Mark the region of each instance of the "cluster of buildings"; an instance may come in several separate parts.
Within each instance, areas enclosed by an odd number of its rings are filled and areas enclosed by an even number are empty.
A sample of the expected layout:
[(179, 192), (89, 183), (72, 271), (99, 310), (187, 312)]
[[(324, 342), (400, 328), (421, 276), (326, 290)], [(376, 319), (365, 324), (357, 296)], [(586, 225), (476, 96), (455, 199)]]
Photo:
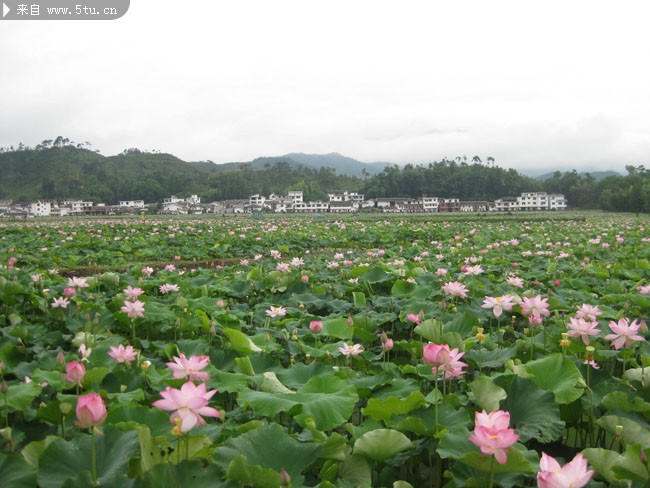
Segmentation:
[(230, 200), (202, 203), (197, 195), (181, 198), (173, 196), (164, 199), (162, 203), (147, 204), (142, 200), (120, 201), (118, 205), (111, 205), (71, 199), (57, 200), (41, 200), (24, 204), (15, 204), (10, 200), (0, 200), (0, 216), (16, 218), (138, 214), (142, 212), (174, 215), (211, 213), (218, 214), (240, 214), (266, 212), (273, 213), (350, 213), (362, 211), (372, 211), (388, 213), (447, 213), (470, 212), (502, 212), (556, 210), (566, 210), (567, 206), (564, 195), (541, 192), (527, 192), (515, 197), (503, 197), (493, 201), (462, 201), (457, 198), (446, 198), (423, 195), (419, 198), (378, 198), (366, 200), (361, 193), (344, 190), (327, 191), (327, 201), (303, 201), (303, 191), (295, 190), (283, 195), (272, 193), (268, 197), (258, 194), (252, 195), (247, 199)]
[(344, 190), (332, 190), (327, 193), (327, 201), (303, 201), (303, 191), (290, 191), (287, 196), (271, 194), (268, 198), (258, 194), (252, 195), (247, 199), (222, 201), (208, 204), (210, 213), (251, 213), (255, 212), (292, 213), (349, 213), (361, 211), (378, 211), (386, 213), (436, 213), (481, 212), (534, 211), (551, 210), (566, 210), (567, 206), (564, 196), (559, 194), (548, 194), (544, 192), (528, 192), (516, 197), (503, 197), (493, 202), (485, 201), (462, 201), (457, 198), (447, 198), (424, 195), (419, 198), (378, 198), (366, 200), (363, 194)]
[(149, 211), (156, 208), (158, 204), (145, 204), (143, 200), (127, 201), (122, 201), (117, 205), (107, 205), (103, 203), (96, 203), (89, 201), (70, 199), (62, 199), (60, 200), (50, 199), (33, 202), (23, 203), (15, 203), (11, 200), (0, 200), (0, 217), (17, 218), (44, 217), (87, 216), (92, 216), (130, 214), (136, 211)]

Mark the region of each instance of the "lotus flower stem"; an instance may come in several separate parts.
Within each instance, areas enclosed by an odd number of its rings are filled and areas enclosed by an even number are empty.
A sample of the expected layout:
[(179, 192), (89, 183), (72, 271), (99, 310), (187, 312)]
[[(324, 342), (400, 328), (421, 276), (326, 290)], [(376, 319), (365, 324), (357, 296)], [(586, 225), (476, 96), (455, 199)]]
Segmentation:
[(434, 382), (435, 392), (434, 396), (435, 402), (434, 408), (435, 406), (435, 434), (439, 433), (438, 432), (439, 413), (438, 406), (438, 398), (437, 400), (438, 392), (438, 375), (437, 372), (434, 376)]
[(495, 469), (496, 465), (495, 466), (495, 461), (496, 459), (494, 455), (492, 455), (491, 462), (491, 470), (490, 475), (489, 488), (492, 488), (493, 486)]
[(91, 425), (90, 431), (91, 429), (91, 439), (92, 461), (92, 468), (93, 486), (97, 487), (97, 481), (96, 458), (95, 435), (95, 427)]
[(589, 395), (589, 410), (588, 408), (589, 416), (588, 423), (589, 433), (590, 447), (594, 447), (593, 428), (593, 393), (590, 387), (590, 372), (591, 366), (587, 364), (587, 387)]

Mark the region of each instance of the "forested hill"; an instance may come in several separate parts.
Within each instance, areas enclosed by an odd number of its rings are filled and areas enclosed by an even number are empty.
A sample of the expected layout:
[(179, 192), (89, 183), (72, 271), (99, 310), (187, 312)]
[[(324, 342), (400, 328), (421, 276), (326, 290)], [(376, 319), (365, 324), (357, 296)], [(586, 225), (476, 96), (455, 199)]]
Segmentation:
[(12, 199), (16, 201), (28, 201), (46, 198), (76, 198), (113, 204), (121, 200), (142, 199), (148, 202), (158, 202), (173, 194), (180, 196), (199, 194), (206, 201), (245, 198), (254, 193), (285, 193), (290, 189), (301, 189), (305, 191), (305, 197), (312, 200), (325, 198), (327, 189), (338, 189), (360, 190), (363, 184), (361, 179), (338, 174), (327, 168), (314, 169), (301, 167), (293, 169), (286, 163), (279, 162), (264, 170), (248, 168), (215, 172), (210, 163), (188, 163), (168, 154), (143, 152), (136, 149), (127, 150), (118, 155), (106, 157), (90, 150), (73, 146), (35, 148), (0, 152), (0, 199)]
[(169, 154), (145, 152), (131, 148), (118, 155), (106, 157), (83, 147), (60, 144), (54, 146), (0, 150), (0, 199), (11, 199), (18, 202), (49, 198), (74, 198), (115, 204), (120, 200), (142, 199), (148, 202), (158, 202), (173, 194), (182, 197), (197, 193), (204, 202), (248, 197), (256, 193), (267, 195), (273, 192), (284, 194), (289, 190), (304, 190), (306, 200), (326, 199), (326, 190), (341, 189), (360, 191), (368, 197), (419, 197), (424, 194), (445, 197), (456, 197), (462, 200), (492, 200), (504, 196), (515, 196), (525, 191), (542, 191), (565, 194), (571, 207), (650, 212), (650, 173), (642, 166), (627, 166), (627, 176), (610, 176), (598, 181), (591, 174), (581, 175), (574, 171), (558, 173), (543, 181), (525, 176), (512, 169), (504, 169), (488, 164), (443, 159), (425, 166), (387, 166), (372, 177), (367, 171), (364, 178), (343, 175), (330, 168), (293, 167), (285, 161), (268, 162), (263, 169), (254, 169), (246, 164), (215, 172), (213, 162), (189, 163)]

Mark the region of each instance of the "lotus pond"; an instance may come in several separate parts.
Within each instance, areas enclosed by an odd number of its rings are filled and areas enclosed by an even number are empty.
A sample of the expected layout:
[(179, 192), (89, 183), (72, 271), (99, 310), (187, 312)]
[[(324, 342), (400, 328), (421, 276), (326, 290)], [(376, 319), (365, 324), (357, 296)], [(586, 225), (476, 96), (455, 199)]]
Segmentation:
[(650, 306), (650, 222), (647, 217), (562, 213), (507, 216), (347, 217), (342, 218), (276, 217), (257, 221), (249, 218), (69, 220), (0, 224), (0, 478), (2, 487), (284, 487), (575, 487), (644, 487), (650, 482), (650, 354), (647, 323)]

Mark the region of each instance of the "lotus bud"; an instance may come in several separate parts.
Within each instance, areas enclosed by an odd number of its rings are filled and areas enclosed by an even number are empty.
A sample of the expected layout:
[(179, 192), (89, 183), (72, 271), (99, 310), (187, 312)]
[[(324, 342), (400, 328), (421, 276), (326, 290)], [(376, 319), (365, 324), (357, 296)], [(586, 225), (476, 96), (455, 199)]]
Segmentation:
[(353, 323), (353, 319), (350, 314), (347, 319), (347, 322), (348, 326), (352, 327), (354, 322)]
[(5, 369), (5, 364), (3, 360), (0, 360), (0, 374), (3, 374)]
[(280, 478), (281, 482), (283, 486), (289, 486), (291, 482), (291, 478), (289, 474), (286, 472), (284, 468), (281, 469)]
[(58, 355), (57, 353), (56, 364), (60, 367), (65, 365), (65, 363), (66, 363), (64, 354), (62, 350), (59, 350)]
[(311, 332), (315, 334), (321, 333), (322, 329), (322, 321), (311, 321), (309, 327)]
[(639, 327), (639, 332), (644, 335), (646, 335), (648, 332), (648, 327), (645, 320), (642, 319), (640, 322)]
[(8, 386), (6, 382), (3, 377), (1, 385), (0, 390), (3, 394), (6, 394), (8, 391)]
[(423, 320), (424, 318), (424, 313), (423, 309), (420, 309), (419, 314), (418, 312), (418, 318), (419, 316), (420, 320)]
[(382, 348), (386, 351), (391, 351), (394, 345), (393, 340), (394, 339), (388, 338), (385, 343), (382, 344)]
[(388, 337), (384, 330), (382, 332), (380, 338), (381, 344), (384, 345), (388, 341)]

